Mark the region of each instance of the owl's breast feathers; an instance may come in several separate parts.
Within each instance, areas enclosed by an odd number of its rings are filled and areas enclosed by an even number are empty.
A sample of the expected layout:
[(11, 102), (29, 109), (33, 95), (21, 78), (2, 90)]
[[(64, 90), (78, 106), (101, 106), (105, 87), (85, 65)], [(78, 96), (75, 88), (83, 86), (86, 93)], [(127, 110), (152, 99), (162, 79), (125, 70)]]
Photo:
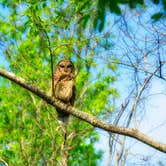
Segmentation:
[(73, 96), (73, 89), (75, 85), (74, 81), (72, 80), (68, 80), (64, 79), (59, 81), (58, 82), (55, 88), (56, 94), (55, 93), (56, 98), (57, 98), (65, 102), (70, 102), (70, 101)]

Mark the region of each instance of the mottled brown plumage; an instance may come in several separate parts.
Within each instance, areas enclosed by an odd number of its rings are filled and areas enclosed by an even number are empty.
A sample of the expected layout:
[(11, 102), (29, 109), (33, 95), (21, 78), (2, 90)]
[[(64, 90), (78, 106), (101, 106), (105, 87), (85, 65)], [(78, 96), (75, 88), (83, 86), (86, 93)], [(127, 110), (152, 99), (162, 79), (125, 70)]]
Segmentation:
[[(72, 62), (73, 61), (67, 60), (61, 60), (57, 65), (54, 75), (54, 94), (55, 98), (56, 98), (69, 105), (73, 106), (74, 104), (76, 88), (75, 87), (75, 80), (74, 82), (75, 72), (74, 66)], [(56, 108), (58, 113), (58, 119), (64, 122), (68, 120), (69, 114), (62, 112), (64, 111), (59, 108)]]

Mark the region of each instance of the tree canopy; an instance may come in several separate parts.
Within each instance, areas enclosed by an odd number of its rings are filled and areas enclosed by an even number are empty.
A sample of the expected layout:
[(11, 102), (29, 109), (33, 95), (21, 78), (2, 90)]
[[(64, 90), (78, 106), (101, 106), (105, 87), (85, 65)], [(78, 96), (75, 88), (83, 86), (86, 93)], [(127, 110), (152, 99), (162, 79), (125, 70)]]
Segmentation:
[[(107, 131), (111, 134), (116, 133), (135, 138), (165, 153), (165, 145), (158, 142), (138, 131), (127, 126), (120, 127), (116, 121), (113, 125), (108, 123), (116, 111), (114, 102), (120, 95), (117, 88), (114, 86), (119, 76), (118, 65), (122, 60), (115, 54), (107, 54), (107, 50), (112, 50), (115, 46), (114, 40), (115, 36), (110, 32), (103, 31), (107, 10), (120, 15), (122, 12), (121, 4), (126, 4), (131, 8), (136, 8), (137, 4), (142, 7), (146, 4), (142, 1), (129, 1), (117, 0), (111, 1), (107, 0), (92, 1), (86, 0), (82, 1), (74, 0), (67, 1), (61, 0), (56, 1), (50, 0), (39, 1), (37, 0), (18, 0), (12, 1), (2, 0), (0, 6), (0, 68), (0, 74), (2, 77), (0, 79), (0, 165), (55, 165), (63, 160), (64, 151), (68, 159), (67, 164), (74, 166), (97, 165), (102, 157), (102, 151), (96, 149), (95, 145), (99, 138), (99, 134), (94, 127), (97, 127)], [(76, 81), (77, 95), (76, 97), (75, 108), (68, 108), (64, 105), (51, 97), (50, 93), (52, 77), (52, 68), (55, 70), (56, 65), (60, 59), (71, 59), (75, 64), (77, 76)], [(67, 129), (67, 141), (64, 140), (63, 130), (62, 126), (58, 123), (55, 107), (56, 104), (66, 108), (66, 111), (73, 115), (70, 119)], [(159, 77), (157, 73), (161, 66), (156, 70), (149, 74), (144, 83), (148, 82), (154, 75)], [(164, 11), (152, 16), (155, 19), (164, 16)], [(162, 1), (162, 7), (165, 11), (165, 1)], [(154, 1), (155, 4), (159, 4), (159, 1)], [(122, 104), (122, 110), (126, 107)]]

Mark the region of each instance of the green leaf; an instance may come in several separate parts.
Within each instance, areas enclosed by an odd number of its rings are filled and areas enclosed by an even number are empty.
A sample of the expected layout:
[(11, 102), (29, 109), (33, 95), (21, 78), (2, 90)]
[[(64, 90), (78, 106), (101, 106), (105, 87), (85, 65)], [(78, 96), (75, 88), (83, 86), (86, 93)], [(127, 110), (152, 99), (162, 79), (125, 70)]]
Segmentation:
[(163, 13), (161, 12), (159, 12), (155, 14), (151, 17), (154, 21), (156, 21), (163, 17)]

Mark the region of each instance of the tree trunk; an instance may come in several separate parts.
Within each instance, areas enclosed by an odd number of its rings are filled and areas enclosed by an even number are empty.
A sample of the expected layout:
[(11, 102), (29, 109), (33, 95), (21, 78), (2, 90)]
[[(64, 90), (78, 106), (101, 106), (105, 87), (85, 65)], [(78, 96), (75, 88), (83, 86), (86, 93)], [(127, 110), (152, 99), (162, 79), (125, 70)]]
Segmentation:
[(60, 122), (62, 132), (63, 140), (60, 151), (60, 159), (58, 163), (58, 166), (68, 166), (69, 151), (69, 148), (67, 144), (67, 122)]

